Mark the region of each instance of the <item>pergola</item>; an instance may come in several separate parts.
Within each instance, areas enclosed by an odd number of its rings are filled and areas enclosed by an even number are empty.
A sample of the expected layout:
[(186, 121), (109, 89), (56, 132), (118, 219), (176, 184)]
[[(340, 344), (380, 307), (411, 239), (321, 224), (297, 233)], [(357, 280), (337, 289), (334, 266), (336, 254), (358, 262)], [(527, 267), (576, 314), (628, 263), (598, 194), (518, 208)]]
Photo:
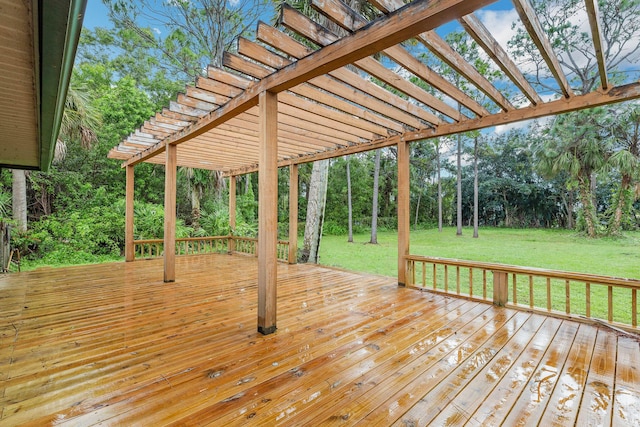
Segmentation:
[[(126, 260), (133, 261), (133, 210), (134, 166), (141, 162), (165, 164), (164, 281), (175, 281), (176, 167), (183, 166), (221, 171), (231, 178), (258, 170), (259, 179), (258, 290), (258, 330), (266, 335), (276, 330), (277, 168), (290, 166), (290, 254), (295, 254), (297, 230), (297, 166), (301, 164), (396, 145), (398, 158), (398, 285), (407, 283), (407, 257), (409, 253), (409, 143), (417, 141), (640, 98), (640, 81), (615, 87), (608, 79), (597, 0), (585, 0), (601, 87), (590, 93), (574, 93), (542, 26), (528, 0), (512, 0), (519, 17), (555, 79), (561, 98), (545, 101), (475, 13), (496, 0), (416, 0), (405, 6), (402, 0), (369, 0), (384, 15), (370, 23), (339, 0), (313, 0), (313, 8), (346, 31), (348, 35), (340, 37), (285, 4), (280, 22), (290, 33), (259, 23), (255, 42), (240, 38), (237, 53), (224, 53), (224, 68), (209, 67), (206, 77), (201, 77), (164, 110), (156, 114), (110, 152), (109, 157), (123, 160), (126, 171)], [(508, 97), (461, 56), (435, 31), (438, 27), (457, 20), (484, 51), (518, 94)], [(403, 42), (413, 38), (467, 81), (471, 90), (462, 91), (416, 57)], [(230, 180), (230, 221), (235, 221), (235, 179)], [(483, 102), (479, 102), (472, 92), (481, 94)]]

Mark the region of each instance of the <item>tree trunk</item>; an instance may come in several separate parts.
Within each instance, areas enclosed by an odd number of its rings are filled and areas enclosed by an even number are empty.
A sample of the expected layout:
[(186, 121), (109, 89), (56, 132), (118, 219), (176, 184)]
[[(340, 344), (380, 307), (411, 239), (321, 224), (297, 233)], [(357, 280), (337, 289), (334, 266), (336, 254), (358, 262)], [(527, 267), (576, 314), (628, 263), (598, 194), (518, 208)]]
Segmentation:
[(575, 195), (574, 190), (569, 190), (568, 200), (567, 213), (568, 216), (567, 221), (567, 228), (570, 229), (574, 229), (575, 225), (574, 226), (573, 209), (575, 203), (575, 199), (574, 201)]
[(473, 225), (474, 229), (473, 234), (473, 238), (478, 238), (478, 212), (479, 208), (478, 203), (478, 137), (476, 137), (474, 141), (474, 196), (473, 219)]
[(353, 230), (352, 207), (352, 198), (351, 187), (350, 164), (350, 157), (347, 157), (346, 162), (346, 171), (347, 185), (348, 207), (348, 242), (353, 243)]
[(589, 189), (592, 201), (592, 205), (597, 211), (597, 193), (596, 195), (597, 187), (597, 174), (594, 172), (590, 174), (589, 179), (589, 183), (590, 187)]
[(457, 136), (457, 199), (457, 228), (456, 235), (461, 237), (462, 233), (462, 187), (461, 178), (462, 180), (461, 164), (462, 138), (460, 133)]
[(17, 230), (20, 232), (26, 232), (27, 228), (27, 199), (26, 176), (26, 172), (23, 170), (13, 169), (12, 172), (13, 179), (12, 190), (12, 202), (13, 218), (16, 223)]
[(622, 219), (625, 207), (627, 205), (628, 199), (627, 194), (630, 187), (631, 181), (631, 176), (627, 174), (623, 174), (619, 190), (617, 197), (617, 202), (612, 222), (609, 228), (609, 233), (616, 234), (620, 231)]
[(583, 212), (587, 228), (587, 233), (588, 237), (592, 238), (596, 237), (595, 223), (596, 223), (595, 213), (595, 209), (593, 203), (593, 197), (590, 191), (591, 187), (591, 181), (589, 178), (580, 180), (579, 189), (581, 199), (583, 206)]
[(439, 140), (436, 140), (436, 160), (437, 166), (436, 164), (437, 174), (437, 187), (438, 209), (438, 231), (442, 233), (443, 225), (443, 219), (442, 196), (441, 174), (440, 157), (440, 149)]
[(374, 170), (373, 194), (372, 199), (372, 210), (371, 233), (370, 244), (377, 244), (377, 230), (378, 208), (379, 181), (380, 165), (380, 161), (381, 151), (377, 150), (376, 152)]
[(419, 194), (418, 192), (418, 197), (416, 205), (415, 217), (414, 222), (414, 226), (417, 227), (418, 223), (419, 210), (421, 201), (422, 190), (421, 188)]
[(199, 220), (200, 222), (201, 213), (200, 202), (202, 193), (199, 185), (190, 182), (191, 204), (192, 210), (191, 214), (192, 218), (192, 225), (195, 230), (200, 228)]
[(508, 202), (505, 191), (504, 193), (504, 190), (502, 194), (503, 198), (505, 217), (505, 224), (504, 222), (505, 227), (510, 227), (511, 225), (511, 220), (509, 207)]
[(309, 187), (305, 229), (301, 261), (311, 263), (317, 263), (320, 243), (322, 234), (322, 226), (326, 201), (326, 197), (328, 177), (329, 160), (314, 161)]

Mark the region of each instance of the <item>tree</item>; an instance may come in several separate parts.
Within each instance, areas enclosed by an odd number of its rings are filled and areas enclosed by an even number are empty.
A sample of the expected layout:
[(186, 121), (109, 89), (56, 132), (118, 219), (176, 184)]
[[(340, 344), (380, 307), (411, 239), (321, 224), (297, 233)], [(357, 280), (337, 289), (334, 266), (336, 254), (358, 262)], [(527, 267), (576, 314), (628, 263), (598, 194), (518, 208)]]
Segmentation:
[(436, 137), (435, 141), (436, 157), (437, 183), (437, 188), (438, 210), (438, 231), (442, 233), (443, 223), (442, 195), (441, 169), (440, 156), (440, 139)]
[(371, 224), (371, 235), (369, 243), (373, 244), (377, 244), (377, 233), (378, 211), (379, 183), (380, 169), (380, 165), (381, 149), (376, 150), (374, 166), (373, 181), (372, 209)]
[[(478, 70), (490, 81), (500, 77), (503, 74), (498, 70), (492, 69), (487, 61), (484, 60), (480, 54), (477, 43), (471, 40), (470, 36), (464, 31), (455, 31), (448, 34), (445, 39), (450, 46), (468, 62), (472, 64)], [(462, 155), (465, 135), (459, 132), (456, 136), (457, 144), (456, 157), (457, 175), (457, 206), (456, 235), (462, 236)], [(488, 103), (487, 97), (465, 79), (447, 64), (442, 63), (439, 67), (441, 74), (449, 79), (458, 88), (462, 89), (474, 98), (481, 103)], [(462, 104), (458, 103), (458, 110), (461, 114), (463, 110)]]
[(538, 165), (542, 173), (549, 177), (553, 177), (564, 171), (569, 174), (568, 189), (577, 188), (582, 206), (582, 212), (587, 234), (590, 238), (596, 237), (597, 231), (597, 218), (592, 187), (591, 183), (595, 173), (599, 172), (606, 164), (610, 147), (610, 141), (596, 122), (603, 117), (603, 109), (599, 108), (565, 114), (554, 118), (552, 126), (546, 131), (537, 148)]
[[(317, 262), (317, 252), (314, 257), (314, 250), (317, 251), (320, 245), (320, 240), (322, 235), (321, 230), (323, 219), (325, 208), (329, 164), (328, 160), (314, 162), (312, 177), (310, 183), (308, 205), (314, 208), (310, 211), (307, 207), (307, 223), (305, 227), (304, 245), (303, 254), (309, 251), (308, 262)], [(287, 3), (300, 12), (305, 15), (314, 18), (321, 25), (326, 27), (332, 32), (341, 36), (345, 35), (346, 31), (323, 16), (318, 14), (313, 8), (311, 0), (295, 0)], [(361, 0), (349, 0), (346, 5), (368, 18), (375, 17), (375, 10), (367, 1)], [(284, 1), (276, 1), (276, 17), (274, 17), (274, 22), (278, 19), (281, 5)], [(310, 214), (319, 215), (313, 218)], [(324, 179), (321, 183), (320, 179)]]
[(303, 242), (302, 257), (302, 262), (317, 263), (318, 259), (326, 202), (329, 159), (314, 162), (313, 164), (307, 202), (305, 230)]
[[(583, 1), (573, 0), (530, 0), (556, 52), (561, 52), (558, 57), (562, 69), (566, 71), (572, 87), (580, 93), (588, 93), (599, 85), (598, 64), (588, 25), (584, 25), (585, 6)], [(598, 7), (602, 20), (601, 29), (604, 47), (603, 52), (609, 72), (614, 80), (624, 80), (625, 76), (624, 70), (640, 50), (640, 44), (636, 42), (640, 36), (640, 0), (598, 0)], [(512, 53), (529, 72), (528, 78), (542, 89), (559, 93), (560, 89), (555, 85), (555, 81), (534, 43), (524, 28), (518, 28), (516, 34), (508, 43)]]
[(473, 214), (473, 228), (474, 226), (473, 234), (473, 238), (478, 238), (478, 201), (478, 139), (479, 139), (477, 134), (474, 139), (474, 163), (473, 161), (474, 169), (474, 191)]
[(261, 15), (268, 10), (269, 2), (262, 0), (167, 0), (160, 2), (152, 0), (102, 0), (109, 8), (111, 20), (117, 28), (129, 31), (143, 43), (151, 58), (156, 58), (154, 65), (161, 70), (166, 70), (170, 76), (177, 77), (181, 81), (188, 81), (203, 73), (209, 63), (221, 67), (223, 51), (232, 50), (239, 36), (249, 33)]
[(12, 217), (19, 232), (26, 232), (27, 228), (27, 201), (26, 170), (14, 169), (12, 171)]
[(610, 128), (613, 138), (613, 153), (609, 160), (609, 165), (620, 172), (620, 184), (614, 197), (612, 217), (609, 223), (609, 232), (616, 235), (621, 229), (623, 214), (628, 211), (633, 200), (632, 186), (640, 181), (640, 104), (624, 104), (620, 109), (611, 112), (617, 119)]
[(186, 178), (191, 204), (191, 226), (196, 230), (200, 229), (201, 201), (205, 194), (205, 191), (209, 188), (213, 188), (215, 192), (216, 200), (219, 200), (225, 187), (225, 182), (220, 172), (186, 167), (180, 167), (179, 172)]
[(457, 190), (456, 205), (457, 209), (456, 210), (456, 235), (461, 237), (462, 233), (462, 167), (461, 163), (462, 155), (462, 134), (458, 132), (457, 136), (456, 161), (456, 175), (457, 183), (456, 192)]

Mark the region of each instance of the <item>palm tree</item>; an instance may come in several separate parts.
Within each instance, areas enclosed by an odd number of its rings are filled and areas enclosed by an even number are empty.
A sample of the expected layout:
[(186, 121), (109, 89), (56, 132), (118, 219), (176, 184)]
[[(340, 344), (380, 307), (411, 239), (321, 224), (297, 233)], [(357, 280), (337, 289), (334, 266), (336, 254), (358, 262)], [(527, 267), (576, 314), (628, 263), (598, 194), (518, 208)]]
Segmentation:
[(632, 201), (632, 186), (640, 180), (640, 105), (636, 104), (627, 104), (621, 114), (612, 114), (618, 118), (611, 130), (614, 141), (613, 153), (609, 160), (609, 165), (619, 171), (621, 176), (620, 184), (615, 199), (613, 216), (609, 225), (609, 232), (613, 234), (617, 234), (621, 227), (623, 214)]
[(539, 170), (547, 177), (554, 177), (564, 171), (570, 176), (567, 185), (569, 189), (578, 188), (587, 234), (591, 238), (596, 237), (596, 231), (597, 217), (594, 202), (592, 181), (597, 173), (605, 167), (610, 153), (610, 141), (602, 131), (602, 127), (595, 124), (602, 119), (603, 109), (594, 109), (557, 116), (536, 150)]
[(196, 231), (200, 228), (201, 206), (201, 201), (204, 196), (206, 190), (210, 188), (214, 189), (216, 198), (219, 199), (221, 197), (226, 185), (223, 177), (222, 172), (209, 170), (197, 169), (186, 167), (181, 167), (179, 172), (186, 177), (191, 200), (192, 214), (192, 225)]

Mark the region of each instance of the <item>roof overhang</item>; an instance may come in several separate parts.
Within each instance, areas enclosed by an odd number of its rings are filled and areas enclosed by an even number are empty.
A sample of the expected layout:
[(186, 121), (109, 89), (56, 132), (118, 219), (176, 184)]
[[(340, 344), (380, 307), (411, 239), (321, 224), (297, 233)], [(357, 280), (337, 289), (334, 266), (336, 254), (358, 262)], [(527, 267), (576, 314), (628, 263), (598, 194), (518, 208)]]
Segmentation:
[(0, 0), (0, 89), (3, 93), (0, 97), (0, 166), (23, 169), (48, 170), (52, 161), (64, 109), (65, 101), (87, 0), (64, 0), (28, 1)]

